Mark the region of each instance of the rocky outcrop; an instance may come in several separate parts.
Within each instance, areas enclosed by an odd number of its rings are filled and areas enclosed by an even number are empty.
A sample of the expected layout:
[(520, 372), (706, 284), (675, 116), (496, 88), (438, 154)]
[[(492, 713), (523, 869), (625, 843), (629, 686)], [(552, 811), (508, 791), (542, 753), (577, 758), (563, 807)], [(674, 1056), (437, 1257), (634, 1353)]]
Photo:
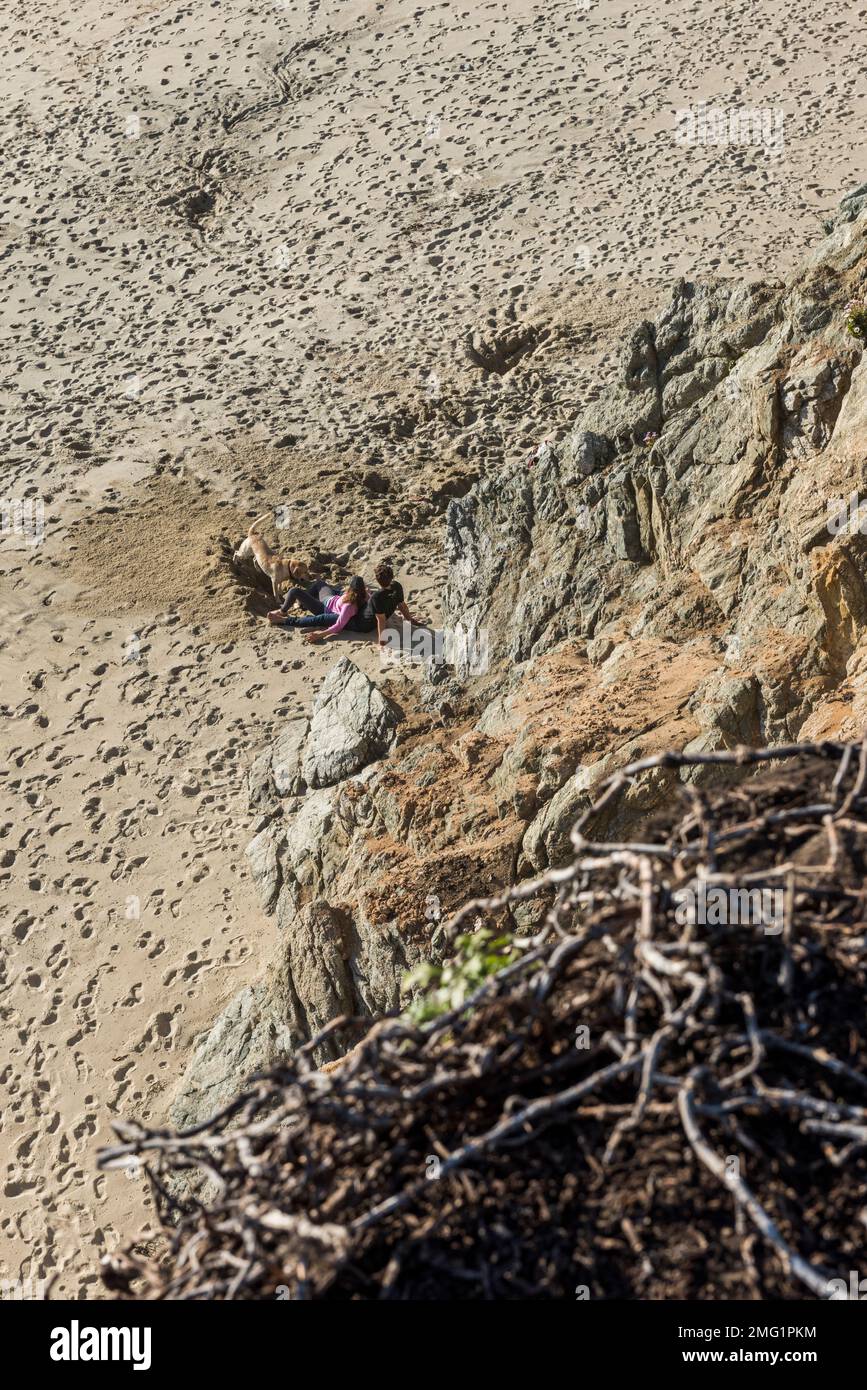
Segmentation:
[[(497, 778), (513, 775), (528, 822), (517, 867), (529, 873), (563, 855), (571, 822), (588, 806), (601, 779), (629, 759), (651, 752), (679, 725), (683, 743), (693, 751), (835, 733), (857, 735), (867, 702), (865, 539), (858, 526), (836, 531), (828, 523), (832, 501), (866, 489), (867, 375), (860, 343), (846, 331), (846, 302), (863, 296), (867, 275), (867, 196), (847, 198), (827, 242), (790, 286), (677, 285), (656, 323), (642, 323), (625, 338), (604, 396), (578, 419), (572, 434), (543, 448), (531, 463), (505, 469), (450, 506), (446, 519), (446, 624), (487, 632), (492, 671), (477, 697), (491, 703), (481, 724), (512, 744)], [(538, 751), (540, 726), (526, 714), (541, 659), (547, 671), (570, 649), (584, 657), (591, 673), (563, 706), (554, 787), (549, 753)], [(632, 737), (612, 742), (592, 702), (616, 702)], [(632, 798), (636, 812), (666, 792), (657, 785)], [(649, 718), (648, 669), (655, 670), (658, 718)], [(595, 731), (595, 748), (581, 737), (580, 723)], [(690, 653), (686, 669), (672, 657)]]
[(392, 743), (398, 717), (376, 686), (361, 673), (348, 658), (342, 658), (328, 675), (315, 701), (301, 767), (305, 783), (312, 788), (322, 788), (336, 784), (385, 754)]
[[(236, 994), (205, 1038), (196, 1047), (171, 1114), (176, 1124), (189, 1125), (230, 1099), (240, 1080), (293, 1052), (334, 1017), (342, 1013), (375, 1012), (392, 1006), (398, 998), (401, 975), (418, 956), (406, 953), (387, 922), (372, 921), (364, 913), (352, 916), (341, 907), (339, 883), (343, 873), (363, 875), (364, 864), (350, 859), (351, 832), (364, 822), (364, 776), (393, 743), (400, 718), (397, 709), (351, 661), (343, 657), (329, 673), (315, 700), (309, 721), (294, 721), (252, 765), (247, 783), (251, 812), (267, 812), (267, 822), (247, 847), (247, 859), (265, 914), (277, 916), (278, 940), (263, 981)], [(333, 1055), (326, 1044), (318, 1060), (326, 1061)]]
[(269, 812), (278, 808), (283, 798), (301, 795), (309, 788), (317, 789), (334, 785), (387, 753), (394, 737), (400, 715), (373, 684), (348, 658), (342, 657), (328, 674), (314, 702), (310, 720), (292, 720), (270, 747), (253, 762), (248, 778), (248, 789), (251, 809)]
[(297, 719), (289, 722), (271, 746), (254, 761), (248, 775), (248, 793), (251, 810), (266, 812), (272, 812), (278, 809), (284, 796), (301, 795), (306, 790), (301, 767), (301, 753), (307, 737), (310, 721)]
[[(867, 370), (860, 341), (847, 333), (845, 305), (867, 291), (867, 192), (847, 198), (826, 240), (790, 285), (677, 284), (659, 316), (625, 331), (605, 389), (564, 438), (545, 444), (530, 461), (502, 468), (450, 503), (446, 516), (445, 627), (469, 635), (488, 662), (433, 663), (422, 691), (379, 688), (344, 660), (331, 671), (307, 721), (290, 725), (250, 769), (251, 810), (261, 817), (247, 856), (264, 909), (276, 921), (277, 947), (264, 982), (234, 999), (193, 1059), (177, 1112), (190, 1120), (243, 1079), (242, 1072), (292, 1050), (339, 1012), (377, 1013), (400, 1006), (403, 970), (437, 949), (436, 922), (465, 897), (536, 872), (566, 857), (570, 827), (608, 776), (626, 763), (673, 745), (703, 751), (811, 737), (857, 735), (867, 715), (867, 541), (859, 525), (829, 525), (833, 500), (867, 492)], [(670, 795), (675, 772), (655, 768), (594, 827), (599, 836), (617, 837)], [(535, 908), (513, 913), (517, 930), (533, 926)]]
[[(236, 993), (194, 1052), (172, 1112), (172, 1121), (181, 1127), (191, 1126), (231, 1101), (243, 1079), (292, 1054), (332, 1018), (358, 1010), (347, 966), (346, 921), (321, 900), (303, 908), (281, 940), (261, 981)], [(336, 1055), (325, 1043), (318, 1059), (324, 1061)]]
[(828, 528), (828, 504), (864, 484), (865, 378), (860, 344), (847, 333), (844, 307), (866, 275), (864, 219), (837, 228), (820, 271), (807, 271), (792, 287), (730, 287), (678, 284), (656, 325), (642, 324), (623, 346), (613, 385), (565, 439), (544, 449), (532, 467), (514, 466), (450, 505), (446, 520), (450, 576), (446, 591), (447, 623), (488, 629), (493, 667), (511, 683), (522, 681), (524, 663), (572, 638), (582, 641), (592, 663), (624, 641), (704, 638), (720, 657), (707, 691), (691, 692), (705, 744), (797, 737), (804, 721), (839, 680), (860, 641), (866, 609), (861, 587), (865, 539), (858, 533), (835, 537)]
[[(499, 745), (485, 746), (480, 761), (429, 713), (419, 712), (401, 721), (397, 700), (390, 699), (345, 658), (334, 668), (318, 694), (309, 724), (282, 734), (254, 764), (249, 781), (251, 812), (267, 811), (266, 822), (247, 847), (247, 859), (264, 913), (275, 921), (276, 941), (262, 980), (233, 997), (209, 1033), (197, 1043), (171, 1111), (174, 1124), (192, 1125), (227, 1101), (250, 1074), (295, 1052), (332, 1018), (344, 1013), (374, 1016), (399, 1006), (404, 974), (437, 951), (432, 939), (443, 916), (477, 885), (500, 886), (511, 872), (521, 827), (516, 815), (498, 815), (485, 783)], [(336, 1055), (327, 1041), (313, 1055), (322, 1064)], [(477, 782), (466, 779), (470, 759), (479, 774)]]

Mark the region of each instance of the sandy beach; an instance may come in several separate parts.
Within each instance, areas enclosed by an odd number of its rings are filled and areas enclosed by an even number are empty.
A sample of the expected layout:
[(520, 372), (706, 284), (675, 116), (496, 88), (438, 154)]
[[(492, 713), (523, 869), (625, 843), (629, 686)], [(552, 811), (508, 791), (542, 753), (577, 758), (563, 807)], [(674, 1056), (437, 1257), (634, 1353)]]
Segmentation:
[[(244, 793), (247, 767), (285, 720), (307, 711), (339, 648), (377, 680), (383, 670), (375, 643), (355, 635), (316, 649), (266, 623), (267, 597), (232, 569), (231, 554), (253, 517), (272, 512), (271, 542), (333, 575), (364, 573), (390, 558), (414, 607), (436, 620), (443, 574), (442, 518), (449, 499), (575, 417), (601, 391), (607, 356), (678, 276), (783, 279), (804, 256), (843, 193), (867, 178), (867, 109), (857, 37), (864, 12), (846, 3), (827, 13), (805, 0), (752, 4), (499, 1), (467, 7), (353, 0), (124, 0), (109, 14), (93, 0), (56, 8), (39, 1), (10, 15), (4, 41), (0, 432), (3, 440), (0, 684), (8, 750), (0, 778), (2, 1070), (0, 1074), (0, 1281), (54, 1281), (54, 1293), (99, 1297), (98, 1255), (148, 1216), (141, 1183), (97, 1174), (93, 1156), (118, 1116), (160, 1121), (195, 1040), (260, 965), (275, 925), (260, 912), (243, 852), (256, 827)], [(729, 112), (750, 118), (732, 141)]]

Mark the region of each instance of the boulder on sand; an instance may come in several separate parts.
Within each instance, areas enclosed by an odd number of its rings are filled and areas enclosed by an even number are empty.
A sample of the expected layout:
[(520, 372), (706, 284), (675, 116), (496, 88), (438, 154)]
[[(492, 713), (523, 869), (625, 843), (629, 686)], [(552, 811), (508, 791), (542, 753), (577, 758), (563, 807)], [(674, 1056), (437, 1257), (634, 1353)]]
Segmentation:
[(302, 763), (303, 778), (310, 788), (321, 788), (334, 785), (387, 754), (393, 741), (400, 716), (374, 683), (347, 658), (342, 658), (328, 675), (315, 700)]

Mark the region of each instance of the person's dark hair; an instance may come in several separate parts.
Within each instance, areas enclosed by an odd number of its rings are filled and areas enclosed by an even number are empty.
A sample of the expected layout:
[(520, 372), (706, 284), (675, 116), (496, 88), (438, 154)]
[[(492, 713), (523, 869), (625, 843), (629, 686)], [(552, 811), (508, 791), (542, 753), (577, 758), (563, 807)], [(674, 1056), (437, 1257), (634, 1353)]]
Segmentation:
[(359, 613), (368, 601), (368, 593), (364, 579), (360, 576), (354, 576), (347, 582), (346, 587), (342, 596), (344, 600), (355, 604)]
[(387, 563), (381, 562), (376, 567), (374, 573), (376, 579), (382, 588), (386, 588), (390, 586), (394, 578), (394, 574), (392, 568)]

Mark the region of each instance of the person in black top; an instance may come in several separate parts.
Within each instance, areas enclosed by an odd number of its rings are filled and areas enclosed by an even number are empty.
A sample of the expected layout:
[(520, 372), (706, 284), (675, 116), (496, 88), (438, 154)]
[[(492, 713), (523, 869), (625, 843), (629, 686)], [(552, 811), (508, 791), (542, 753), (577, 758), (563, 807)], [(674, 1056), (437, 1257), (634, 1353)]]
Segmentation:
[(363, 611), (350, 621), (350, 626), (363, 631), (371, 631), (376, 628), (380, 645), (384, 642), (384, 630), (391, 617), (397, 612), (409, 623), (424, 626), (425, 620), (413, 617), (407, 607), (402, 586), (394, 577), (392, 568), (387, 563), (380, 563), (375, 568), (374, 575), (380, 588), (371, 592), (370, 597)]

